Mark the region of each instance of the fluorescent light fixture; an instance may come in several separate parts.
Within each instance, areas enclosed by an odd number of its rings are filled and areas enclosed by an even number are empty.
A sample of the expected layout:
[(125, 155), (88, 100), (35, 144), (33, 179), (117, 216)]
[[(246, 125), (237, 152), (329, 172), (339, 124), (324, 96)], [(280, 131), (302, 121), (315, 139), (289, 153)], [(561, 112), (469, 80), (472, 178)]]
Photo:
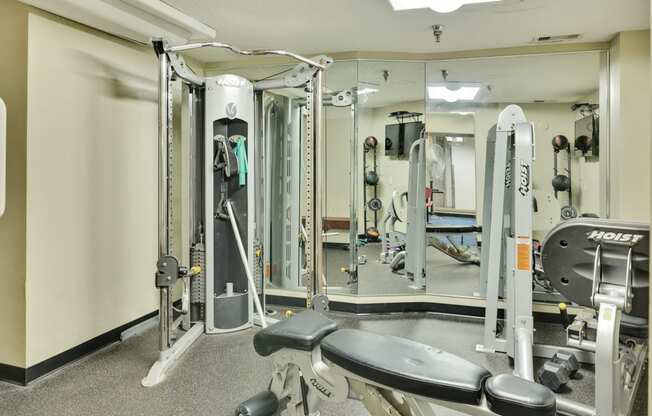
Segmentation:
[(454, 11), (465, 5), (469, 4), (484, 3), (500, 1), (501, 0), (388, 0), (395, 11), (404, 10), (429, 8), (438, 13), (449, 13)]
[(379, 91), (378, 90), (378, 89), (367, 87), (360, 89), (357, 90), (358, 95), (364, 95), (373, 94)]
[(455, 136), (447, 136), (446, 139), (447, 142), (460, 143), (464, 142), (463, 141), (463, 137)]
[(190, 40), (215, 39), (216, 31), (210, 27), (159, 0), (19, 0), (19, 1), (114, 35), (123, 38), (147, 44), (154, 38), (163, 38), (174, 44), (183, 44)]
[[(428, 86), (428, 95), (431, 100), (442, 100), (451, 103), (459, 101), (473, 101), (477, 96), (481, 89), (481, 85), (476, 83), (475, 84), (469, 83), (458, 83), (448, 82), (441, 84)], [(457, 88), (450, 88), (457, 85)]]

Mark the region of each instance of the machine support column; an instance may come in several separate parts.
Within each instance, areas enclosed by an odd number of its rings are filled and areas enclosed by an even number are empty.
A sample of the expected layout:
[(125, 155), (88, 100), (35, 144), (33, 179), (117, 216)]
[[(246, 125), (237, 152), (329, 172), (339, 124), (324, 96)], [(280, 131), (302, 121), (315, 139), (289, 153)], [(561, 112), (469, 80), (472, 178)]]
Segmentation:
[[(161, 53), (159, 57), (159, 122), (158, 133), (159, 137), (158, 156), (158, 223), (159, 257), (169, 255), (169, 242), (169, 126), (170, 122), (169, 117), (170, 112), (169, 103), (169, 59), (166, 53)], [(170, 347), (170, 297), (169, 288), (160, 288), (159, 327), (159, 349), (162, 353)]]
[(313, 234), (314, 242), (313, 246), (314, 254), (314, 286), (315, 294), (325, 294), (325, 289), (323, 267), (323, 246), (322, 242), (323, 226), (322, 201), (323, 185), (323, 160), (322, 137), (322, 118), (323, 104), (322, 100), (323, 92), (323, 70), (318, 70), (314, 76), (313, 87), (313, 128), (314, 174), (313, 178), (314, 188), (314, 206)]
[(596, 338), (596, 351), (595, 362), (600, 364), (595, 366), (595, 388), (596, 396), (595, 398), (596, 410), (599, 415), (605, 414), (618, 414), (618, 409), (620, 409), (620, 389), (615, 387), (620, 385), (623, 382), (619, 378), (620, 373), (619, 368), (619, 340), (618, 331), (621, 321), (621, 311), (616, 305), (605, 303), (600, 304), (598, 324)]

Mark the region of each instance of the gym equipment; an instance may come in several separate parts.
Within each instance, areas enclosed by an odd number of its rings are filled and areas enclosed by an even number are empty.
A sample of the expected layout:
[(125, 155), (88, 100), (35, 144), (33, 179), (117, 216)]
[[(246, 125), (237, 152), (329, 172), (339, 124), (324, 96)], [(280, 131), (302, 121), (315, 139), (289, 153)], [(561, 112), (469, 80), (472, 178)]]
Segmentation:
[(366, 234), (367, 238), (372, 240), (376, 240), (379, 238), (380, 234), (378, 230), (374, 227), (368, 227), (366, 230)]
[(556, 175), (552, 180), (552, 185), (555, 192), (565, 192), (569, 190), (571, 185), (571, 183), (570, 179), (567, 175), (559, 174), (561, 175)]
[(600, 127), (598, 107), (600, 105), (587, 103), (574, 104), (571, 108), (572, 111), (578, 111), (582, 117), (575, 122), (575, 139), (574, 148), (582, 153), (582, 156), (587, 158), (587, 161), (597, 161), (599, 157)]
[(576, 357), (572, 352), (563, 351), (559, 351), (551, 358), (551, 362), (559, 364), (565, 368), (571, 378), (575, 377), (575, 376), (580, 368), (580, 364)]
[[(585, 312), (579, 313), (567, 328), (567, 346), (577, 349), (575, 354), (586, 353), (594, 355), (595, 371), (595, 408), (583, 413), (568, 411), (563, 414), (585, 414), (626, 416), (630, 413), (635, 395), (641, 380), (647, 354), (649, 287), (649, 224), (623, 221), (586, 218), (578, 218), (558, 224), (547, 236), (543, 244), (542, 255), (543, 266), (550, 279), (551, 284), (572, 302), (587, 308)], [(574, 364), (563, 364), (572, 371)]]
[(553, 357), (544, 364), (537, 373), (537, 380), (542, 384), (549, 388), (554, 392), (558, 392), (567, 384), (570, 379), (575, 377), (580, 367), (580, 365), (576, 357), (572, 352), (564, 351), (558, 351), (553, 356)]
[(433, 236), (428, 238), (428, 246), (435, 248), (457, 261), (464, 264), (472, 264), (478, 266), (480, 265), (480, 259), (476, 251), (465, 245), (456, 244), (448, 234), (445, 241), (435, 236)]
[(552, 142), (553, 150), (557, 153), (563, 150), (567, 150), (570, 146), (568, 138), (562, 135), (556, 135), (552, 140)]
[(425, 203), (426, 173), (425, 127), (420, 132), (420, 138), (412, 143), (409, 153), (409, 169), (407, 211), (407, 220), (405, 254), (405, 266), (406, 276), (413, 281), (412, 287), (418, 289), (424, 289), (426, 284), (425, 259), (426, 254), (425, 217)]
[[(561, 220), (565, 220), (577, 217), (577, 212), (572, 206), (573, 202), (572, 183), (572, 153), (570, 143), (567, 137), (562, 135), (558, 135), (553, 138), (552, 143), (554, 154), (553, 178), (551, 182), (554, 192), (555, 198), (558, 198), (558, 194), (561, 192), (568, 192), (568, 205), (563, 207), (560, 213)], [(565, 170), (565, 174), (560, 173), (558, 165), (558, 160), (562, 151), (565, 151), (567, 155), (567, 166)]]
[(372, 210), (373, 211), (379, 211), (383, 206), (382, 201), (378, 198), (372, 198), (368, 203), (368, 208)]
[[(498, 123), (489, 131), (485, 169), (486, 180), (485, 184), (481, 262), (481, 281), (483, 293), (486, 297), (485, 321), (483, 344), (476, 347), (478, 351), (507, 353), (511, 357), (515, 357), (520, 340), (525, 344), (531, 344), (533, 327), (532, 310), (532, 165), (534, 130), (532, 124), (528, 122), (521, 108), (510, 104), (499, 116)], [(497, 332), (499, 301), (503, 296), (512, 302), (506, 312), (506, 333), (501, 337)], [(534, 378), (522, 362), (516, 361), (516, 374), (529, 379)], [(516, 298), (508, 295), (516, 292), (524, 294)]]
[[(519, 259), (524, 269), (530, 269), (530, 281), (543, 290), (537, 290), (531, 295), (538, 300), (553, 301), (561, 301), (558, 294), (553, 291), (547, 283), (542, 271), (535, 268), (536, 252), (533, 248), (535, 241), (531, 240), (531, 225), (536, 207), (533, 191), (533, 134), (521, 109), (517, 106), (509, 106), (500, 114), (496, 128), (490, 130), (487, 138), (485, 164), (484, 170), (486, 177), (484, 189), (482, 227), (482, 249), (480, 255), (481, 278), (479, 290), (474, 295), (488, 299), (487, 315), (492, 321), (485, 329), (485, 343), (491, 346), (489, 350), (497, 348), (503, 353), (508, 347), (505, 339), (496, 342), (498, 338), (491, 328), (495, 328), (498, 304), (496, 297), (503, 298), (510, 288), (506, 283)], [(527, 285), (526, 270), (518, 270), (521, 285)], [(527, 251), (532, 259), (529, 265), (524, 261)], [(512, 127), (510, 123), (521, 125), (519, 129)], [(525, 236), (526, 238), (515, 238), (515, 236)], [(513, 333), (504, 336), (513, 337)], [(524, 300), (524, 306), (529, 302)]]
[[(378, 210), (372, 209), (371, 201), (378, 198), (378, 190), (379, 176), (377, 172), (377, 139), (372, 136), (368, 136), (363, 143), (363, 166), (362, 170), (365, 174), (363, 186), (363, 200), (365, 201), (364, 210), (364, 229), (368, 231), (370, 227), (377, 231), (373, 233), (366, 232), (364, 236), (367, 242), (374, 241), (378, 241), (378, 236), (381, 235), (377, 232), (378, 226)], [(357, 217), (356, 205), (353, 204), (355, 195), (352, 188), (351, 209), (351, 217)], [(367, 159), (370, 152), (373, 156), (373, 164), (372, 169), (367, 170)], [(373, 227), (368, 226), (368, 212), (369, 208), (373, 213)], [(355, 243), (353, 240), (353, 232), (351, 236), (350, 247), (357, 247), (357, 227), (355, 233)], [(373, 195), (371, 200), (367, 200), (367, 194), (369, 186), (373, 187)], [(353, 159), (357, 160), (355, 156), (357, 153), (357, 148), (352, 150)], [(352, 164), (352, 176), (358, 171), (353, 169), (356, 165)], [(355, 258), (356, 257), (352, 257), (352, 265)], [(357, 250), (356, 253), (351, 253), (357, 255)]]
[(365, 183), (370, 186), (374, 186), (378, 184), (379, 182), (379, 177), (376, 171), (371, 170), (366, 173), (365, 178)]
[(537, 380), (542, 384), (554, 392), (558, 392), (567, 384), (570, 379), (569, 371), (564, 366), (559, 363), (551, 361), (549, 361), (544, 363), (544, 364), (537, 373)]
[[(160, 295), (159, 322), (159, 358), (142, 381), (143, 386), (153, 386), (162, 381), (178, 359), (202, 333), (223, 333), (253, 326), (255, 308), (261, 326), (266, 327), (265, 312), (257, 296), (262, 287), (262, 271), (258, 261), (262, 247), (254, 218), (257, 214), (255, 200), (257, 147), (254, 126), (255, 110), (254, 99), (264, 91), (281, 88), (308, 88), (308, 97), (317, 97), (306, 118), (306, 159), (310, 168), (306, 181), (311, 186), (308, 198), (309, 204), (306, 225), (313, 232), (317, 228), (320, 235), (309, 234), (308, 290), (314, 291), (316, 276), (322, 276), (321, 259), (321, 244), (312, 244), (316, 240), (321, 241), (321, 228), (319, 206), (321, 175), (320, 165), (312, 163), (312, 148), (321, 148), (321, 111), (322, 71), (333, 61), (324, 56), (314, 61), (289, 52), (274, 50), (241, 50), (231, 45), (215, 42), (171, 46), (161, 39), (152, 43), (159, 61), (159, 195), (158, 224), (159, 254), (155, 283)], [(281, 55), (300, 62), (285, 77), (252, 82), (236, 75), (222, 75), (206, 78), (198, 76), (186, 65), (180, 53), (201, 48), (227, 49), (239, 55)], [(181, 213), (182, 235), (181, 260), (172, 256), (174, 239), (173, 184), (173, 84), (176, 79), (182, 82), (181, 151), (183, 159), (181, 177), (183, 200)], [(173, 308), (171, 293), (180, 280), (183, 284), (181, 309)], [(173, 319), (173, 310), (179, 312), (179, 318)], [(190, 263), (192, 267), (181, 266)]]
[(373, 136), (369, 136), (365, 139), (364, 143), (365, 149), (369, 149), (376, 148), (376, 147), (378, 144), (378, 140)]
[(593, 145), (593, 138), (585, 135), (583, 135), (576, 138), (574, 144), (575, 149), (579, 151), (584, 155), (590, 151), (592, 149)]
[[(380, 262), (386, 264), (391, 263), (395, 256), (400, 253), (403, 252), (402, 256), (404, 257), (405, 245), (406, 238), (405, 233), (395, 230), (395, 224), (402, 221), (399, 216), (396, 201), (397, 193), (395, 190), (392, 194), (392, 198), (381, 224), (381, 245)], [(398, 270), (393, 267), (392, 270)], [(401, 197), (401, 204), (403, 200)]]
[[(256, 137), (258, 147), (265, 150), (262, 157), (257, 158), (258, 168), (256, 202), (256, 223), (261, 225), (264, 231), (261, 239), (265, 249), (262, 254), (261, 269), (272, 288), (291, 290), (302, 290), (305, 284), (304, 243), (308, 238), (301, 223), (301, 206), (304, 193), (302, 173), (305, 164), (303, 152), (307, 132), (303, 125), (310, 113), (307, 109), (310, 105), (306, 97), (290, 97), (278, 94), (274, 91), (263, 91), (258, 93), (255, 103), (257, 116), (256, 123), (265, 134)], [(325, 96), (322, 100), (323, 106), (354, 107), (354, 96), (350, 90), (345, 90), (331, 96)], [(351, 228), (355, 228), (354, 237), (356, 242), (358, 235), (356, 218), (351, 219)], [(357, 170), (352, 170), (352, 176), (357, 175)]]
[(576, 218), (578, 215), (577, 211), (574, 207), (570, 206), (563, 206), (561, 210), (561, 219), (566, 220), (573, 219), (571, 218)]
[(338, 329), (336, 323), (313, 311), (307, 311), (260, 331), (254, 337), (254, 347), (259, 355), (273, 358), (274, 370), (268, 391), (258, 394), (237, 407), (235, 416), (295, 416), (318, 415), (321, 402), (342, 402), (349, 399), (360, 400), (372, 416), (404, 415), (435, 416), (435, 406), (440, 406), (469, 415), (487, 415), (556, 416), (556, 399), (553, 393), (544, 386), (507, 374), (492, 376), (488, 370), (453, 354), (410, 340), (352, 329)]
[[(534, 129), (519, 106), (510, 105), (500, 114), (497, 125), (491, 129), (488, 137), (485, 173), (487, 179), (485, 186), (481, 259), (481, 282), (484, 286), (482, 294), (486, 297), (483, 343), (476, 346), (476, 350), (489, 353), (504, 353), (515, 360), (515, 375), (530, 380), (534, 379), (532, 364), (533, 324), (532, 304), (533, 298), (533, 282), (539, 279), (533, 271), (535, 260), (532, 235), (533, 209), (532, 180), (532, 168)], [(558, 348), (538, 344), (537, 353), (547, 358), (552, 357)], [(501, 302), (505, 303), (505, 320), (502, 332), (495, 331), (499, 324), (498, 317)], [(549, 271), (544, 268), (547, 277)]]

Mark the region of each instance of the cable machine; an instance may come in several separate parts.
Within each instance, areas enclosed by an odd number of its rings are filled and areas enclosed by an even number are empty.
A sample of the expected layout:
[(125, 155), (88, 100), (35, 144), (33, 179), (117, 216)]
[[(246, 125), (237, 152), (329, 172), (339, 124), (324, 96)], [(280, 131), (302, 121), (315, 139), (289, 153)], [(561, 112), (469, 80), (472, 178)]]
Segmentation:
[[(311, 307), (314, 298), (322, 293), (323, 258), (321, 242), (321, 164), (323, 71), (332, 61), (324, 56), (314, 60), (281, 50), (242, 50), (227, 44), (212, 42), (172, 46), (158, 39), (152, 43), (159, 60), (159, 183), (158, 220), (159, 258), (156, 266), (155, 283), (160, 295), (159, 322), (159, 358), (142, 381), (143, 386), (152, 386), (161, 382), (178, 359), (200, 335), (235, 331), (253, 326), (255, 309), (260, 326), (266, 327), (265, 312), (257, 295), (264, 290), (263, 277), (258, 258), (263, 250), (260, 211), (256, 209), (256, 184), (257, 153), (265, 150), (257, 147), (256, 96), (267, 90), (286, 88), (305, 88), (307, 97), (305, 124), (306, 134), (305, 159), (306, 225), (306, 270), (307, 306)], [(201, 48), (216, 48), (247, 56), (269, 55), (284, 56), (300, 63), (284, 77), (253, 82), (236, 75), (221, 75), (207, 78), (199, 77), (185, 63), (180, 53)], [(173, 166), (173, 83), (176, 79), (181, 81), (183, 102), (181, 139), (183, 156), (182, 169), (181, 250), (175, 249), (173, 228), (177, 217), (174, 211)], [(181, 308), (173, 306), (172, 292), (181, 281)]]

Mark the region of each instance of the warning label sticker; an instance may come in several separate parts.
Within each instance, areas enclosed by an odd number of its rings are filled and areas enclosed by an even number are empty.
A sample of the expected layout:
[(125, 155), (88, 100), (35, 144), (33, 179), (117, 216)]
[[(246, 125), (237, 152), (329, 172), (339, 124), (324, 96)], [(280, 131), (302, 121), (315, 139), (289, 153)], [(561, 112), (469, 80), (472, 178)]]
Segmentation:
[(532, 271), (532, 266), (531, 264), (532, 260), (532, 246), (530, 238), (519, 237), (516, 242), (516, 266), (517, 270), (524, 271)]

